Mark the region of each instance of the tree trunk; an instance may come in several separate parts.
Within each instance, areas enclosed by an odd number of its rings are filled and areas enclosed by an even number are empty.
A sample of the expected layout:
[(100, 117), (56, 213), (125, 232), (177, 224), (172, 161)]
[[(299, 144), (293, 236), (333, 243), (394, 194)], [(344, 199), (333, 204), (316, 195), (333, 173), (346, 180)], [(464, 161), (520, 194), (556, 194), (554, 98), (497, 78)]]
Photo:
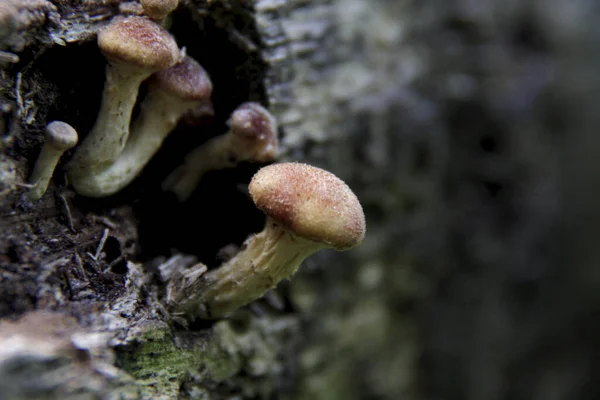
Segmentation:
[[(101, 98), (106, 61), (97, 48), (95, 34), (115, 16), (142, 14), (140, 3), (111, 0), (7, 0), (0, 5), (0, 399), (168, 398), (195, 399), (273, 398), (292, 399), (598, 399), (598, 356), (599, 274), (594, 233), (600, 224), (594, 185), (600, 166), (596, 161), (598, 107), (598, 7), (583, 1), (534, 0), (501, 2), (378, 0), (183, 0), (165, 23), (181, 47), (205, 67), (212, 79), (214, 117), (188, 118), (180, 123), (139, 177), (119, 194), (95, 200), (78, 195), (69, 187), (63, 168), (73, 151), (63, 156), (46, 193), (38, 202), (27, 202), (28, 178), (41, 148), (45, 124), (56, 119), (71, 124), (83, 139), (93, 126)], [(265, 218), (250, 202), (244, 188), (259, 165), (248, 163), (206, 175), (188, 202), (180, 203), (160, 185), (190, 150), (224, 131), (233, 108), (246, 101), (259, 101), (270, 109), (280, 125), (281, 161), (300, 160), (328, 169), (346, 181), (357, 193), (367, 216), (367, 237), (360, 247), (345, 253), (320, 252), (307, 260), (293, 279), (226, 319), (211, 322), (170, 314), (165, 305), (166, 288), (173, 274), (203, 263), (214, 269), (252, 233), (260, 230)]]

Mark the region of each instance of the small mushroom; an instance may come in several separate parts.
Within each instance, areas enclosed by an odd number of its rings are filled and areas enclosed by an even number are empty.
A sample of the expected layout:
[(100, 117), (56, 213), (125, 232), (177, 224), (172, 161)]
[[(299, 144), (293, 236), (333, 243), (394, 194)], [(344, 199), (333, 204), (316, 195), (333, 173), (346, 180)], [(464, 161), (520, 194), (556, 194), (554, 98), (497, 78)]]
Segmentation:
[(47, 125), (45, 131), (46, 138), (41, 151), (36, 161), (35, 166), (30, 178), (30, 181), (33, 186), (27, 194), (28, 201), (36, 201), (40, 199), (46, 191), (57, 164), (64, 152), (74, 147), (78, 141), (78, 136), (76, 131), (69, 124), (59, 121), (54, 121)]
[(204, 174), (209, 171), (233, 167), (240, 162), (247, 161), (266, 163), (276, 159), (278, 151), (277, 128), (275, 120), (269, 111), (256, 102), (248, 102), (241, 105), (234, 111), (229, 121), (230, 129), (226, 134), (213, 138), (191, 152), (185, 158), (184, 164), (179, 167), (168, 176), (163, 183), (163, 190), (174, 192), (178, 198), (182, 202), (189, 198)]
[(177, 8), (179, 0), (139, 0), (142, 6), (146, 15), (153, 20), (157, 21), (161, 21), (174, 10)]
[(264, 167), (254, 176), (249, 186), (251, 196), (257, 207), (267, 215), (266, 225), (263, 231), (247, 239), (241, 252), (220, 267), (202, 275), (193, 283), (189, 284), (174, 297), (173, 311), (177, 314), (207, 318), (217, 318), (225, 316), (242, 306), (260, 297), (279, 282), (293, 275), (303, 260), (320, 249), (331, 248), (341, 251), (349, 249), (359, 244), (364, 239), (366, 224), (362, 208), (356, 196), (343, 181), (325, 170), (301, 163), (283, 163)]
[(133, 16), (124, 18), (117, 18), (98, 33), (98, 47), (108, 60), (104, 90), (100, 109), (95, 124), (75, 153), (67, 168), (71, 179), (76, 178), (77, 174), (90, 175), (95, 171), (102, 170), (114, 162), (122, 152), (128, 139), (131, 116), (137, 97), (140, 84), (154, 72), (171, 67), (179, 60), (179, 50), (172, 36), (161, 26), (143, 17)]
[(79, 194), (92, 197), (102, 197), (114, 194), (129, 184), (139, 173), (161, 146), (164, 140), (173, 129), (178, 121), (185, 113), (203, 103), (209, 102), (212, 91), (212, 84), (208, 75), (201, 65), (187, 55), (183, 60), (171, 68), (157, 72), (148, 79), (148, 93), (141, 105), (141, 111), (136, 121), (132, 124), (131, 134), (123, 152), (112, 164), (108, 164), (102, 169), (71, 171), (69, 175), (70, 182)]

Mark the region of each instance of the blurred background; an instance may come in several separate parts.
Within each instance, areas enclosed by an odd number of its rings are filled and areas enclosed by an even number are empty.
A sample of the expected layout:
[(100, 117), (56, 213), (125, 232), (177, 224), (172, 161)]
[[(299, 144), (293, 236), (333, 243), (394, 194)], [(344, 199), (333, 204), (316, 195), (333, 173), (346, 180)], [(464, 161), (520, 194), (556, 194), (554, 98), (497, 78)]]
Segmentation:
[[(600, 391), (596, 378), (600, 372), (600, 271), (598, 267), (598, 129), (600, 100), (599, 61), (594, 55), (600, 43), (600, 4), (593, 1), (469, 1), (365, 1), (334, 0), (337, 42), (328, 35), (326, 50), (346, 60), (322, 73), (318, 85), (328, 87), (327, 116), (333, 119), (326, 130), (331, 140), (305, 153), (308, 159), (340, 174), (355, 189), (367, 213), (368, 232), (365, 244), (322, 269), (306, 267), (292, 286), (293, 295), (312, 299), (303, 309), (313, 322), (307, 333), (316, 341), (303, 356), (301, 365), (314, 371), (316, 360), (329, 360), (303, 382), (304, 398), (435, 399), (598, 399)], [(314, 263), (329, 264), (325, 256)]]

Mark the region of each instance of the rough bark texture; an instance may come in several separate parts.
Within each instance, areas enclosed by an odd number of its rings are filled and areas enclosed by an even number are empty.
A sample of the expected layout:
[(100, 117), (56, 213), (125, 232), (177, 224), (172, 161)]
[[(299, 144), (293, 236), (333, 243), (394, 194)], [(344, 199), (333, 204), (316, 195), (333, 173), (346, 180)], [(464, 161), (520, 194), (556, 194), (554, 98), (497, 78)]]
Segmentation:
[[(600, 9), (589, 1), (345, 0), (182, 0), (169, 25), (178, 42), (207, 69), (214, 82), (214, 119), (180, 125), (139, 178), (119, 195), (93, 201), (74, 194), (59, 167), (46, 195), (34, 205), (23, 200), (27, 179), (40, 148), (45, 124), (53, 119), (71, 123), (83, 137), (93, 125), (102, 90), (105, 61), (96, 48), (95, 33), (116, 14), (140, 12), (137, 2), (55, 0), (0, 2), (0, 399), (59, 398), (115, 398), (454, 399), (598, 399), (600, 313), (597, 231), (600, 226), (596, 184), (600, 171), (596, 155), (600, 84), (598, 58)], [(367, 213), (368, 235), (362, 246), (348, 253), (323, 252), (308, 260), (291, 282), (227, 320), (185, 322), (166, 313), (163, 300), (168, 271), (183, 270), (200, 261), (217, 268), (225, 246), (240, 245), (247, 235), (260, 229), (263, 219), (240, 189), (259, 166), (248, 165), (207, 175), (190, 200), (182, 205), (160, 190), (160, 183), (191, 148), (224, 131), (229, 113), (248, 99), (267, 104), (281, 125), (282, 159), (306, 161), (334, 172), (354, 188)]]

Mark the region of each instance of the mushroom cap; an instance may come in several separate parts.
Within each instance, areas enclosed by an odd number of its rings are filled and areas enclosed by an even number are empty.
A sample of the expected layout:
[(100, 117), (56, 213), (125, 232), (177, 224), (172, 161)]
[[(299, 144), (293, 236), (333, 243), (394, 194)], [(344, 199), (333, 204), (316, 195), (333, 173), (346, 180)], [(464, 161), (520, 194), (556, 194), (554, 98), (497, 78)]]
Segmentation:
[(45, 129), (46, 137), (46, 142), (56, 148), (65, 151), (74, 147), (75, 147), (78, 142), (78, 135), (75, 129), (65, 122), (59, 121), (53, 121), (47, 125)]
[(150, 77), (149, 84), (184, 100), (200, 101), (210, 99), (212, 91), (212, 83), (206, 71), (199, 63), (189, 56), (185, 56), (180, 62), (169, 68), (157, 72)]
[(264, 167), (256, 173), (249, 185), (249, 190), (254, 203), (269, 217), (296, 235), (317, 242), (323, 243), (338, 250), (349, 249), (359, 244), (364, 238), (366, 226), (363, 210), (356, 196), (344, 182), (331, 173), (319, 168), (300, 163), (281, 163)]
[(275, 119), (266, 108), (255, 102), (248, 102), (240, 105), (233, 112), (229, 122), (232, 134), (243, 140), (247, 150), (251, 149), (254, 154), (253, 158), (257, 161), (270, 161), (275, 159), (277, 155), (278, 142), (277, 135), (277, 125)]
[(152, 71), (156, 71), (168, 68), (175, 64), (179, 58), (179, 49), (171, 34), (160, 25), (145, 18), (136, 16), (117, 18), (99, 32), (98, 37), (98, 46), (107, 59), (113, 63), (126, 64)]
[(142, 6), (146, 15), (155, 20), (160, 20), (167, 16), (170, 13), (177, 8), (178, 4), (178, 0), (139, 0)]
[(275, 120), (269, 112), (269, 111), (256, 102), (248, 102), (242, 104), (236, 108), (232, 114), (230, 121), (231, 128), (234, 135), (251, 138), (261, 138), (267, 136), (276, 136), (277, 129)]

